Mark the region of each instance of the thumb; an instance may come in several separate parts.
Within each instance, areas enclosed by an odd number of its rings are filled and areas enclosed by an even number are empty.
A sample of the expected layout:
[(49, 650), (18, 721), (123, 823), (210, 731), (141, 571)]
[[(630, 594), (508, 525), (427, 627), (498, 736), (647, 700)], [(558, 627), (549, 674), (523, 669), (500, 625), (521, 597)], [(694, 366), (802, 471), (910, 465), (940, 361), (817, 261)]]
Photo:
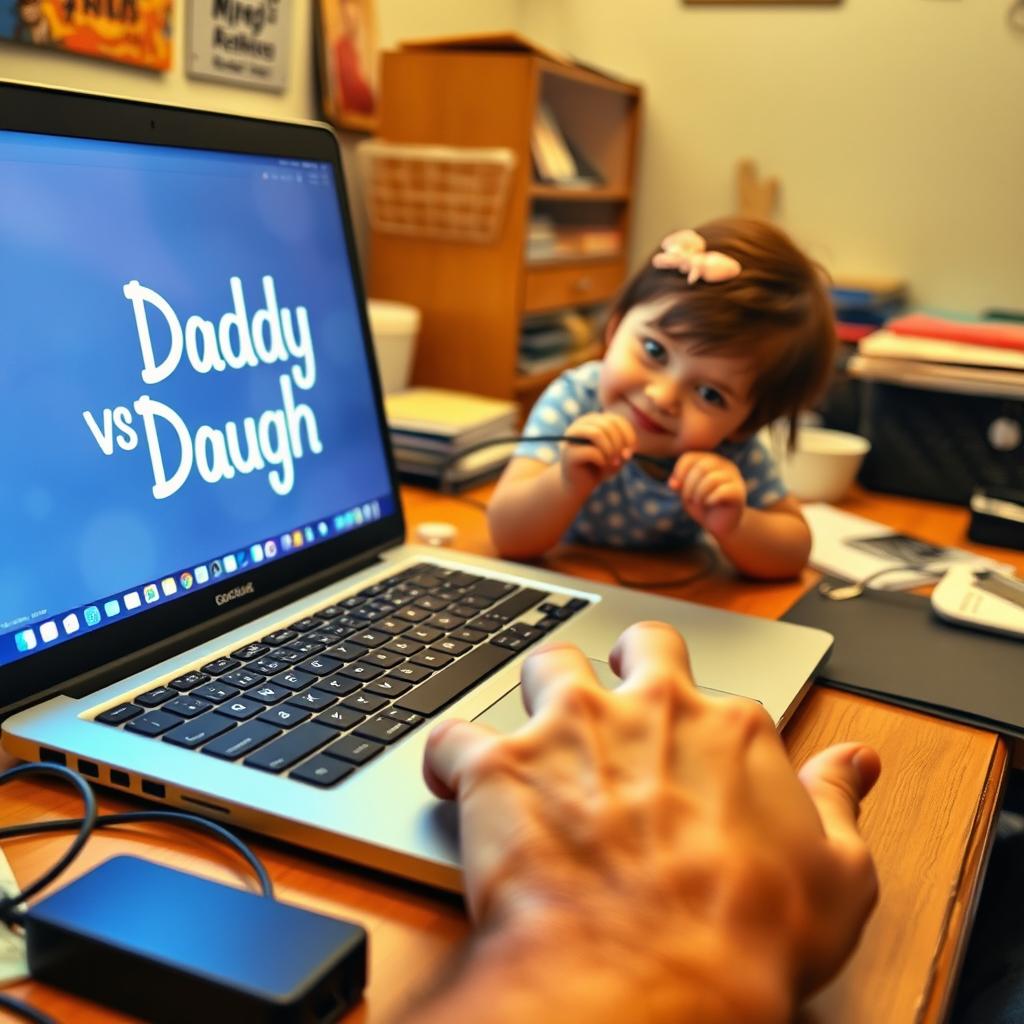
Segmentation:
[(833, 746), (819, 752), (806, 762), (799, 772), (799, 777), (817, 810), (826, 834), (830, 840), (861, 842), (857, 825), (861, 802), (871, 790), (880, 774), (881, 764), (879, 756), (873, 748), (859, 743), (847, 743)]

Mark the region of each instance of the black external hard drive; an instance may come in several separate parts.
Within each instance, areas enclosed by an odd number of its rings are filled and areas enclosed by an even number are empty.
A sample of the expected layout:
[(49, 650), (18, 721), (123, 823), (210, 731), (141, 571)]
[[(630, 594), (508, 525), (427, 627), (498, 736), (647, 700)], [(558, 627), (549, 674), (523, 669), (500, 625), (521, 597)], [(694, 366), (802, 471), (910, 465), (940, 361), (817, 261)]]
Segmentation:
[(36, 979), (150, 1021), (199, 1024), (245, 1020), (246, 1024), (327, 1024), (359, 1000), (366, 978), (366, 932), (358, 926), (129, 856), (118, 856), (106, 862), (29, 908), (24, 923), (30, 972)]

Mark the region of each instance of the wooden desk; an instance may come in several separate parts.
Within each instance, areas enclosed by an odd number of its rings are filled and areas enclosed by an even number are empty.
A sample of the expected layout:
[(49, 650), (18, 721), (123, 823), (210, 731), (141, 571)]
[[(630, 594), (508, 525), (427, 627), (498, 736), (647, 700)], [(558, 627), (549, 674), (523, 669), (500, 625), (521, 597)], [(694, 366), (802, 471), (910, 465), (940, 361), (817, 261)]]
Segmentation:
[[(878, 864), (882, 897), (858, 951), (838, 979), (806, 1006), (802, 1019), (811, 1022), (882, 1022), (940, 1021), (948, 1006), (980, 886), (1008, 764), (1007, 747), (996, 735), (833, 690), (814, 687), (784, 734), (796, 764), (826, 744), (854, 738), (875, 744), (884, 762), (882, 778), (863, 810), (862, 825)], [(434, 977), (468, 932), (459, 900), (258, 838), (253, 843), (270, 870), (280, 899), (362, 923), (371, 936), (371, 978), (366, 1000), (346, 1020), (346, 1024), (380, 1021)], [(121, 852), (132, 852), (226, 881), (249, 883), (244, 866), (206, 837), (148, 825), (141, 829), (97, 832), (67, 877)], [(671, 595), (771, 618), (778, 617), (818, 576), (808, 570), (800, 581), (781, 584), (739, 582), (723, 567), (688, 584), (663, 590)], [(858, 491), (844, 507), (937, 543), (965, 544), (966, 510)], [(492, 554), (482, 513), (464, 501), (410, 488), (403, 497), (410, 526), (440, 518), (458, 524), (460, 549)], [(55, 784), (15, 782), (3, 789), (0, 824), (77, 815), (76, 799)], [(30, 981), (6, 990), (66, 1021), (86, 1024), (127, 1019)], [(4, 848), (19, 881), (27, 884), (57, 857), (68, 839), (47, 837), (9, 841)], [(632, 553), (615, 557), (615, 566), (630, 577), (649, 581), (666, 578), (664, 559)], [(556, 559), (557, 566), (596, 579), (610, 579), (599, 566), (567, 557)], [(127, 810), (139, 805), (103, 791), (100, 811)], [(699, 564), (687, 554), (668, 571), (679, 577)], [(991, 548), (990, 552), (1024, 570), (1024, 555)]]

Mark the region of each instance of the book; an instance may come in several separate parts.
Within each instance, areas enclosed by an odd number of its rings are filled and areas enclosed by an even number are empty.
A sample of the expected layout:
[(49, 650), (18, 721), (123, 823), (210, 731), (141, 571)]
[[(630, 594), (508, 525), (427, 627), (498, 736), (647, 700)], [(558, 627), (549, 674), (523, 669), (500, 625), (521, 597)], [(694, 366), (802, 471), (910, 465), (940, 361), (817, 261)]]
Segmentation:
[(519, 411), (518, 405), (514, 402), (444, 389), (417, 387), (394, 393), (385, 396), (385, 412), (391, 435), (409, 435), (424, 440), (435, 440), (439, 447), (449, 448), (453, 451), (467, 447), (489, 437), (514, 432)]
[(579, 175), (579, 169), (563, 133), (549, 107), (545, 103), (539, 102), (531, 130), (531, 153), (538, 172), (542, 180), (557, 183), (575, 180)]
[(918, 313), (908, 315), (889, 322), (886, 327), (894, 333), (963, 343), (1024, 351), (1024, 326), (1007, 322), (955, 320)]
[(1024, 344), (1020, 350), (1008, 347), (996, 347), (964, 341), (951, 340), (941, 337), (903, 334), (886, 329), (873, 332), (860, 341), (858, 351), (863, 356), (918, 361), (947, 365), (977, 366), (1008, 370), (1024, 371)]

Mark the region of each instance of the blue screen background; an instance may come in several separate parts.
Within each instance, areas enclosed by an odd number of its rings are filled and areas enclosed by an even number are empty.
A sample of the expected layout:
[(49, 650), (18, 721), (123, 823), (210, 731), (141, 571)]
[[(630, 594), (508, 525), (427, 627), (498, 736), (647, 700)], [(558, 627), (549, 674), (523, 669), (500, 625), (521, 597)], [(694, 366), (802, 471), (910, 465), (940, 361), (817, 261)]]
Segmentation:
[[(3, 380), (0, 425), (5, 450), (0, 512), (4, 552), (0, 566), (0, 633), (28, 615), (33, 620), (148, 582), (367, 500), (390, 494), (383, 443), (379, 433), (341, 215), (329, 164), (302, 165), (279, 159), (0, 132), (0, 376)], [(194, 314), (214, 322), (233, 308), (229, 278), (240, 277), (249, 317), (263, 305), (262, 277), (272, 275), (281, 308), (308, 310), (316, 362), (316, 386), (294, 396), (313, 410), (324, 451), (313, 455), (304, 441), (291, 492), (281, 497), (269, 486), (267, 469), (208, 484), (194, 466), (186, 483), (171, 497), (155, 500), (149, 447), (133, 402), (144, 394), (175, 409), (193, 436), (202, 423), (218, 428), (281, 406), (280, 379), (297, 361), (198, 374), (184, 355), (176, 371), (162, 382), (146, 385), (133, 308), (121, 289), (133, 279), (163, 295), (183, 325)], [(128, 407), (140, 439), (136, 448), (104, 455), (82, 415), (88, 409), (102, 428), (104, 408)], [(167, 328), (160, 315), (150, 315), (157, 356), (166, 351)], [(177, 463), (171, 432), (165, 430), (168, 473)]]

